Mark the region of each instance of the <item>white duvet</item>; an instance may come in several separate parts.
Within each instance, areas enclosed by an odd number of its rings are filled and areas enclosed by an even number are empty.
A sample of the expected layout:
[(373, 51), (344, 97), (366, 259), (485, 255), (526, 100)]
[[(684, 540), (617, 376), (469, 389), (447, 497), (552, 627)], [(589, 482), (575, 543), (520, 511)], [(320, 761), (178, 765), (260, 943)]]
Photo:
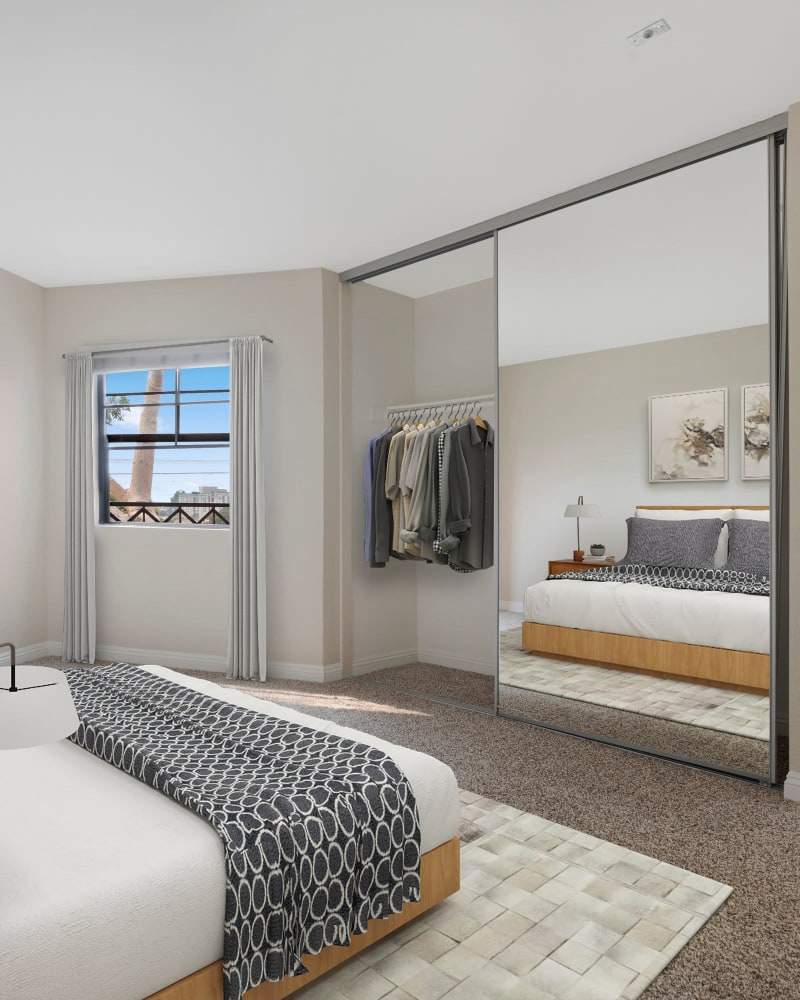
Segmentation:
[(542, 581), (527, 588), (524, 603), (524, 620), (536, 623), (767, 654), (770, 650), (770, 600), (764, 596), (671, 589), (642, 584), (611, 582), (603, 583), (574, 580)]
[[(216, 833), (205, 820), (156, 791), (65, 740), (58, 743), (23, 750), (0, 751), (0, 784), (3, 814), (0, 823), (0, 999), (17, 1000), (140, 1000), (222, 957), (225, 884), (222, 846)], [(385, 750), (406, 774), (417, 798), (423, 853), (450, 839), (458, 832), (459, 804), (455, 775), (447, 765), (427, 755), (159, 666), (150, 666), (151, 672), (254, 710), (352, 738)]]

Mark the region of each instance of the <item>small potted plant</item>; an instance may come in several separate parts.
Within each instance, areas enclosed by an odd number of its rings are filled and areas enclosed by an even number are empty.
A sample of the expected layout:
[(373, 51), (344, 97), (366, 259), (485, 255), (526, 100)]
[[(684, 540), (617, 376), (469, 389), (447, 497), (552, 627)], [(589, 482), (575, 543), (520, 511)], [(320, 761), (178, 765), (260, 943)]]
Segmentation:
[(600, 543), (593, 543), (590, 547), (590, 551), (592, 556), (596, 556), (601, 557), (605, 555), (605, 545)]

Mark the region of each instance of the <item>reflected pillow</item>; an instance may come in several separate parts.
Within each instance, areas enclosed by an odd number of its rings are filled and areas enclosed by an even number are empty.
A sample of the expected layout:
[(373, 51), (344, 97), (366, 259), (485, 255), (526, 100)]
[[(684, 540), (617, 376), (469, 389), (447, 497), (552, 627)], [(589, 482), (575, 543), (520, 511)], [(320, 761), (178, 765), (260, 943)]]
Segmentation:
[(770, 526), (768, 521), (741, 518), (729, 522), (729, 556), (728, 569), (768, 576), (770, 569)]
[[(635, 516), (656, 520), (686, 520), (719, 518), (726, 522), (732, 517), (736, 517), (736, 513), (732, 508), (702, 509), (697, 510), (674, 508), (651, 509), (644, 507), (636, 509)], [(719, 536), (714, 559), (714, 568), (724, 567), (728, 558), (728, 535), (727, 524), (725, 524)]]
[(680, 567), (704, 569), (714, 569), (714, 558), (721, 530), (725, 522), (719, 518), (707, 518), (688, 520), (659, 520), (640, 517), (631, 517), (627, 519), (628, 531), (628, 548), (622, 564), (640, 564), (662, 567)]

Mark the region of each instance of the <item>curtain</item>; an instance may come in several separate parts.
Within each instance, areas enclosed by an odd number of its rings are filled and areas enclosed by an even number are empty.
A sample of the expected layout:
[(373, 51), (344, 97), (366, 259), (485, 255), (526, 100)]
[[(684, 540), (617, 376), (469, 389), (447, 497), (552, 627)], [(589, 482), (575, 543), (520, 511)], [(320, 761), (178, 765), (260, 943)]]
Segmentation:
[(66, 512), (64, 614), (62, 659), (72, 661), (94, 663), (96, 627), (94, 528), (95, 524), (94, 457), (94, 422), (93, 379), (91, 354), (83, 353), (66, 355), (66, 412), (65, 416), (66, 456), (65, 508)]
[(263, 343), (260, 337), (232, 338), (230, 345), (231, 400), (230, 407), (230, 469), (231, 473), (230, 586), (227, 678), (267, 679), (266, 641), (266, 573), (263, 406)]

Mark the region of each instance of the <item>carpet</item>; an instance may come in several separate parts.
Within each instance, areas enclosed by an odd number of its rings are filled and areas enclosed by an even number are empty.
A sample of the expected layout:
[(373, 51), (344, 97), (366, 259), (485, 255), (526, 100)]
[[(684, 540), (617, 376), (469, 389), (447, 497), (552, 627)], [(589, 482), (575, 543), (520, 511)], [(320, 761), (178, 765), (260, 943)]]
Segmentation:
[[(648, 1000), (798, 1000), (800, 953), (800, 803), (784, 801), (782, 790), (752, 785), (501, 718), (480, 714), (348, 680), (324, 684), (270, 679), (266, 684), (239, 681), (232, 685), (249, 693), (428, 752), (451, 765), (462, 787), (546, 819), (735, 887), (725, 905), (704, 925), (641, 995)], [(221, 684), (228, 683), (221, 674), (197, 673)]]

